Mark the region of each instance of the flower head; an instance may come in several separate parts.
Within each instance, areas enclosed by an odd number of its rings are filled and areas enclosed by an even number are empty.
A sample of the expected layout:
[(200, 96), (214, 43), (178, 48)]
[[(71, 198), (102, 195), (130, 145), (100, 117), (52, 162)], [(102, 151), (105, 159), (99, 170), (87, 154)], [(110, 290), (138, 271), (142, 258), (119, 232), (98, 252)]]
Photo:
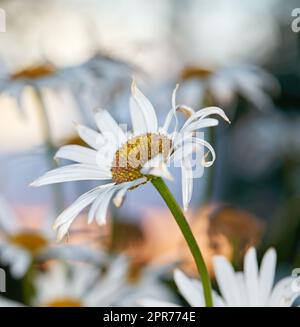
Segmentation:
[(135, 277), (134, 281), (130, 278), (132, 273), (130, 269), (130, 262), (127, 257), (119, 255), (113, 258), (109, 257), (103, 259), (99, 267), (87, 264), (64, 264), (57, 262), (49, 267), (47, 271), (38, 275), (34, 282), (36, 291), (36, 295), (32, 302), (33, 306), (60, 307), (86, 307), (109, 306), (128, 306), (135, 305), (137, 300), (142, 296), (159, 296), (167, 300), (174, 298), (166, 287), (160, 281), (160, 277), (165, 271), (167, 267), (144, 267), (139, 271), (139, 275)]
[(34, 259), (45, 253), (54, 237), (53, 233), (47, 224), (41, 229), (38, 228), (32, 229), (25, 228), (20, 225), (18, 220), (9, 206), (3, 198), (0, 198), (0, 260), (3, 264), (9, 265), (11, 273), (15, 278), (19, 278), (23, 277)]
[[(287, 307), (292, 306), (296, 298), (300, 296), (300, 291), (295, 291), (293, 287), (294, 277), (289, 277), (283, 278), (274, 285), (276, 262), (276, 253), (274, 249), (270, 249), (265, 253), (259, 270), (258, 266), (255, 248), (250, 248), (244, 258), (244, 272), (236, 272), (228, 260), (222, 256), (215, 256), (214, 261), (214, 269), (216, 278), (222, 297), (217, 292), (213, 291), (213, 296), (214, 306), (219, 307)], [(204, 301), (202, 284), (199, 281), (188, 278), (182, 271), (176, 270), (174, 274), (175, 282), (180, 292), (190, 305), (196, 307), (205, 305)], [(165, 305), (166, 303), (148, 299), (142, 301), (144, 305), (159, 306)]]
[[(265, 70), (255, 65), (245, 64), (237, 64), (228, 66), (218, 67), (212, 70), (199, 67), (187, 67), (182, 73), (182, 77), (185, 81), (196, 77), (200, 79), (200, 83), (202, 92), (202, 101), (206, 103), (211, 103), (224, 106), (227, 110), (235, 108), (239, 97), (243, 98), (250, 105), (262, 111), (272, 110), (275, 107), (271, 97), (278, 94), (280, 90), (279, 84), (275, 77)], [(199, 98), (199, 94), (197, 94), (197, 99)]]
[[(77, 163), (56, 169), (49, 172), (32, 183), (33, 186), (38, 186), (69, 181), (90, 180), (106, 180), (110, 183), (99, 186), (84, 194), (78, 199), (57, 218), (54, 227), (58, 232), (58, 240), (62, 239), (68, 231), (73, 221), (82, 209), (91, 204), (87, 221), (91, 222), (95, 218), (100, 225), (104, 223), (107, 210), (110, 200), (114, 197), (114, 202), (118, 207), (122, 202), (126, 192), (135, 188), (158, 176), (171, 179), (167, 166), (172, 162), (179, 163), (182, 173), (182, 184), (183, 208), (187, 209), (192, 193), (193, 178), (192, 155), (196, 153), (201, 155), (200, 164), (205, 167), (211, 166), (215, 159), (215, 152), (210, 144), (195, 134), (197, 130), (218, 125), (218, 119), (206, 117), (210, 115), (216, 114), (229, 121), (223, 110), (217, 107), (209, 107), (196, 112), (187, 106), (177, 106), (175, 101), (177, 86), (173, 93), (172, 100), (172, 107), (168, 114), (162, 127), (158, 127), (158, 120), (153, 106), (133, 82), (132, 87), (132, 95), (130, 99), (130, 111), (133, 128), (130, 132), (125, 133), (108, 112), (101, 109), (95, 111), (95, 120), (100, 133), (81, 125), (76, 126), (80, 136), (91, 148), (74, 145), (63, 146), (56, 154), (56, 158), (62, 158), (77, 162)], [(183, 112), (189, 117), (180, 129), (178, 129), (177, 112)], [(203, 154), (203, 146), (211, 153), (211, 160), (207, 160), (207, 153)], [(169, 132), (173, 119), (175, 119), (175, 126), (172, 132)]]

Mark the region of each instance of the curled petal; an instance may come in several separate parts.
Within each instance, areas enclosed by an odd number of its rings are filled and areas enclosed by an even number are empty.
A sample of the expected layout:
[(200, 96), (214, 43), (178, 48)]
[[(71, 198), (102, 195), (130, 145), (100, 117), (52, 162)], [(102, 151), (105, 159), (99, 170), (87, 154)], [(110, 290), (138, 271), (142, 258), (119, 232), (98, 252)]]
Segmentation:
[(184, 128), (196, 120), (205, 118), (206, 117), (210, 115), (216, 114), (220, 116), (226, 121), (230, 123), (230, 121), (223, 110), (221, 108), (217, 107), (207, 107), (196, 112), (187, 120), (183, 126), (183, 128)]

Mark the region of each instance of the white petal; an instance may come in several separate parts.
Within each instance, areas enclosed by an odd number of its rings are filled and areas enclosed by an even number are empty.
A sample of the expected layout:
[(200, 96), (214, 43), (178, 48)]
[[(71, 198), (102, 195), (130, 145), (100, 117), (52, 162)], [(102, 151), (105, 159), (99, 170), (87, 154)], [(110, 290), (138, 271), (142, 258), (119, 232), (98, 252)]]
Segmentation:
[[(214, 150), (212, 146), (206, 141), (202, 139), (194, 137), (190, 137), (192, 138), (186, 138), (183, 143), (178, 147), (170, 157), (170, 160), (172, 160), (175, 162), (180, 162), (185, 158), (186, 158), (190, 157), (193, 153), (197, 152), (201, 154), (201, 160), (202, 160), (201, 164), (205, 167), (210, 167), (214, 162), (216, 158), (216, 155)], [(208, 155), (210, 153), (212, 157), (211, 160), (207, 161), (205, 159)], [(206, 154), (204, 154), (204, 150), (203, 147), (205, 147), (210, 151)]]
[(191, 162), (189, 160), (185, 159), (186, 160), (182, 160), (181, 170), (182, 184), (182, 194), (183, 204), (183, 208), (185, 211), (187, 210), (192, 196), (193, 188), (193, 171), (191, 166)]
[(58, 240), (60, 240), (65, 236), (69, 229), (72, 223), (76, 217), (83, 209), (89, 205), (104, 191), (108, 188), (113, 186), (115, 184), (111, 183), (101, 186), (97, 187), (82, 195), (75, 201), (72, 205), (62, 212), (56, 220), (53, 227), (58, 233)]
[(28, 251), (18, 246), (16, 246), (10, 243), (5, 243), (7, 244), (2, 244), (0, 248), (0, 253), (1, 263), (9, 266), (12, 276), (17, 279), (22, 278), (25, 274), (29, 267), (32, 259), (32, 257)]
[[(205, 154), (204, 159), (202, 163), (204, 167), (208, 167), (212, 166), (216, 158), (216, 154), (212, 146), (206, 141), (202, 139), (198, 138), (193, 138), (193, 140), (196, 144), (201, 145), (207, 148), (209, 152)], [(205, 157), (207, 157), (210, 152), (211, 158), (212, 156), (211, 160), (207, 161), (206, 162)]]
[(94, 130), (82, 125), (77, 125), (77, 130), (79, 135), (84, 142), (90, 146), (95, 149), (98, 149), (105, 144), (105, 140), (103, 136), (99, 133), (95, 131)]
[(227, 305), (228, 306), (237, 307), (241, 305), (241, 301), (239, 292), (239, 288), (237, 283), (235, 274), (234, 270), (232, 266), (225, 257), (221, 256), (215, 256), (213, 259), (213, 264), (216, 277), (220, 291)]
[(220, 123), (219, 122), (217, 119), (211, 118), (206, 118), (204, 119), (198, 120), (190, 124), (183, 128), (182, 128), (180, 132), (183, 133), (191, 132), (199, 129), (204, 128), (216, 126)]
[(105, 224), (108, 207), (111, 199), (116, 191), (116, 189), (117, 188), (113, 187), (111, 189), (104, 193), (104, 194), (103, 198), (98, 207), (95, 216), (96, 216), (96, 220), (99, 226)]
[(215, 114), (220, 115), (225, 121), (230, 122), (230, 121), (223, 110), (221, 108), (215, 107), (207, 107), (196, 112), (187, 120), (183, 126), (183, 128), (190, 124), (194, 121), (200, 119), (202, 119), (210, 115)]
[(146, 178), (141, 178), (134, 181), (120, 184), (117, 184), (113, 186), (109, 189), (103, 193), (103, 196), (99, 202), (97, 206), (95, 206), (95, 212), (96, 220), (99, 225), (103, 225), (106, 221), (107, 210), (111, 199), (116, 192), (121, 189), (121, 190), (124, 189), (128, 190), (131, 186), (132, 187), (136, 186), (146, 181)]
[(131, 89), (132, 95), (130, 99), (130, 111), (133, 127), (134, 133), (137, 134), (150, 132), (154, 133), (158, 131), (158, 126), (157, 117), (154, 109), (151, 103), (137, 87), (135, 81), (133, 81)]
[(89, 305), (107, 306), (111, 306), (122, 294), (122, 290), (124, 290), (124, 284), (126, 284), (126, 279), (128, 268), (126, 261), (124, 262), (125, 257), (119, 256), (108, 266), (106, 274), (102, 276), (98, 283), (97, 283), (85, 298)]
[(74, 164), (55, 169), (48, 172), (29, 185), (32, 186), (38, 186), (57, 183), (72, 181), (89, 180), (104, 180), (111, 179), (111, 172), (104, 169), (100, 169), (97, 165), (79, 164)]
[(130, 99), (130, 112), (132, 124), (132, 127), (134, 135), (139, 135), (146, 134), (148, 131), (147, 125), (143, 114), (139, 109), (137, 106), (136, 102), (131, 98)]
[(175, 126), (174, 130), (177, 131), (178, 121), (176, 113), (176, 95), (179, 85), (177, 84), (172, 94), (172, 109), (171, 109), (166, 117), (162, 130), (163, 131), (168, 134), (168, 130), (173, 117), (175, 118)]
[(124, 198), (125, 195), (129, 188), (131, 188), (137, 186), (146, 182), (148, 180), (145, 178), (141, 178), (134, 181), (126, 183), (124, 183), (121, 185), (121, 189), (119, 190), (118, 191), (113, 200), (114, 203), (116, 207), (120, 207), (122, 205)]
[(223, 105), (228, 105), (233, 102), (233, 101), (235, 97), (235, 86), (231, 78), (226, 78), (228, 77), (224, 75), (226, 74), (222, 74), (218, 73), (220, 74), (215, 74), (209, 79), (208, 83), (208, 88), (210, 89), (213, 96), (216, 100), (218, 104), (219, 103)]
[(186, 142), (190, 142), (194, 139), (191, 139), (196, 135), (192, 132), (189, 133), (187, 132), (184, 133), (178, 132), (173, 139), (173, 148), (176, 149), (179, 147), (183, 146)]
[(147, 162), (146, 162), (141, 170), (142, 173), (146, 175), (151, 175), (164, 178), (171, 180), (173, 180), (173, 178), (169, 171), (167, 166), (162, 155), (160, 154), (158, 155)]
[(265, 307), (268, 300), (271, 293), (272, 287), (274, 282), (276, 266), (276, 251), (273, 249), (269, 249), (264, 256), (262, 260), (259, 276), (259, 280), (260, 300), (260, 304)]
[(77, 145), (67, 145), (60, 148), (55, 155), (55, 158), (67, 159), (68, 160), (74, 161), (79, 163), (96, 164), (96, 157), (97, 153), (95, 150), (89, 149), (89, 148)]
[(113, 138), (117, 146), (121, 145), (122, 143), (126, 142), (126, 135), (117, 123), (112, 117), (107, 110), (99, 109), (95, 110), (95, 115), (96, 123), (98, 127), (101, 132), (105, 137), (108, 140), (112, 140)]
[(129, 189), (125, 187), (123, 188), (117, 192), (118, 193), (114, 196), (113, 201), (113, 202), (116, 207), (120, 207), (123, 203), (124, 198), (126, 193), (128, 190)]
[(10, 269), (11, 273), (14, 278), (19, 279), (23, 277), (26, 273), (29, 268), (30, 264), (31, 264), (32, 258), (30, 254), (27, 251), (20, 249), (20, 253), (19, 254), (12, 263)]
[[(106, 190), (105, 190), (100, 194), (97, 197), (97, 198), (92, 205), (89, 211), (88, 218), (88, 223), (90, 224), (93, 220), (96, 214), (99, 214), (99, 208), (103, 207), (103, 203), (108, 205), (111, 197), (111, 192), (113, 193), (117, 190), (117, 186), (115, 185), (112, 186)], [(101, 222), (101, 224), (105, 223), (106, 213), (106, 209), (101, 216), (102, 217), (104, 217)]]
[(275, 286), (270, 297), (268, 304), (268, 306), (273, 307), (288, 307), (292, 306), (293, 303), (297, 297), (299, 297), (300, 293), (298, 291), (298, 293), (293, 291), (292, 284), (294, 280), (294, 278), (290, 277), (286, 277), (278, 282)]
[(206, 304), (205, 303), (203, 295), (203, 292), (201, 292), (201, 288), (197, 288), (193, 282), (193, 280), (189, 279), (184, 273), (177, 269), (176, 269), (174, 273), (174, 279), (177, 286), (181, 294), (192, 307), (202, 307)]
[(247, 307), (249, 306), (246, 289), (245, 282), (244, 274), (241, 272), (237, 272), (235, 273), (236, 279), (237, 285), (238, 285), (240, 300), (241, 301), (239, 306), (243, 307)]
[(9, 233), (14, 231), (18, 228), (17, 225), (17, 218), (12, 210), (9, 205), (7, 201), (2, 197), (0, 197), (0, 228), (4, 231)]
[(177, 112), (181, 112), (185, 114), (185, 116), (190, 117), (194, 114), (194, 110), (191, 108), (187, 106), (183, 105), (179, 105), (177, 106), (172, 108), (167, 115), (165, 119), (164, 126), (163, 124), (162, 130), (163, 132), (168, 133), (168, 132), (172, 119), (175, 118), (175, 125), (174, 132), (178, 131), (177, 130), (178, 121), (177, 118)]
[(256, 250), (252, 247), (247, 252), (244, 259), (244, 271), (246, 290), (248, 297), (249, 306), (258, 306), (259, 304), (259, 295), (258, 297), (259, 291), (258, 270), (257, 258), (256, 254)]

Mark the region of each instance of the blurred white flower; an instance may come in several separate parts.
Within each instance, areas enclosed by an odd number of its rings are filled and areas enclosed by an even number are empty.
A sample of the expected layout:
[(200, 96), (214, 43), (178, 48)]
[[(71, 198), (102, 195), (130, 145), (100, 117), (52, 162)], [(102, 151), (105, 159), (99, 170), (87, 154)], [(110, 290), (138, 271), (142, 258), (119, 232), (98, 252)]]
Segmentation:
[[(244, 272), (236, 272), (228, 260), (222, 256), (215, 256), (213, 263), (217, 281), (222, 297), (213, 290), (213, 299), (215, 307), (288, 307), (292, 306), (295, 300), (300, 296), (300, 292), (295, 292), (291, 286), (295, 279), (291, 276), (282, 279), (273, 286), (275, 276), (276, 264), (276, 253), (274, 249), (269, 249), (263, 257), (260, 270), (258, 266), (255, 248), (250, 248), (247, 252), (244, 259)], [(201, 307), (205, 306), (202, 286), (201, 282), (188, 278), (181, 270), (176, 270), (174, 276), (175, 282), (180, 292), (187, 302), (194, 307)], [(167, 306), (167, 303), (149, 299), (141, 300), (143, 305), (148, 306)]]
[(55, 238), (55, 236), (48, 223), (45, 223), (45, 225), (35, 229), (25, 229), (20, 223), (10, 207), (4, 199), (0, 197), (0, 262), (5, 265), (8, 265), (11, 273), (14, 278), (22, 278), (28, 270), (34, 259), (43, 253)]
[[(245, 64), (237, 64), (220, 67), (212, 70), (204, 68), (191, 67), (182, 72), (182, 77), (186, 80), (183, 86), (189, 91), (190, 95), (199, 103), (199, 96), (203, 104), (208, 103), (224, 107), (228, 111), (233, 111), (237, 104), (238, 97), (240, 97), (253, 107), (263, 111), (269, 111), (273, 109), (274, 105), (272, 99), (272, 95), (278, 94), (280, 87), (278, 82), (274, 76), (263, 69), (255, 65)], [(200, 91), (198, 86), (200, 82)]]
[[(69, 181), (90, 180), (110, 180), (111, 182), (97, 187), (79, 197), (76, 201), (57, 218), (54, 227), (58, 234), (58, 239), (61, 240), (67, 233), (76, 216), (86, 207), (91, 204), (87, 221), (92, 222), (95, 216), (99, 225), (105, 223), (107, 208), (113, 195), (116, 206), (120, 206), (127, 191), (147, 182), (154, 176), (172, 179), (166, 166), (172, 162), (176, 163), (181, 167), (182, 177), (182, 188), (183, 206), (186, 210), (192, 197), (194, 172), (192, 165), (192, 155), (195, 153), (200, 155), (200, 167), (210, 167), (215, 159), (215, 152), (211, 145), (202, 138), (195, 136), (197, 130), (218, 125), (219, 121), (214, 118), (206, 118), (211, 115), (220, 115), (224, 120), (229, 121), (223, 110), (216, 107), (209, 107), (195, 112), (190, 107), (176, 105), (176, 88), (173, 93), (172, 100), (172, 107), (165, 120), (163, 127), (159, 127), (156, 113), (151, 103), (136, 86), (135, 82), (132, 82), (132, 95), (130, 99), (130, 112), (134, 131), (126, 134), (107, 111), (99, 109), (95, 114), (96, 123), (101, 134), (82, 125), (78, 125), (77, 129), (80, 136), (92, 149), (75, 145), (68, 145), (61, 148), (56, 154), (56, 158), (64, 158), (78, 163), (50, 171), (32, 183), (32, 186), (38, 186)], [(178, 131), (177, 111), (183, 112), (189, 117)], [(203, 153), (203, 147), (207, 149), (212, 156), (211, 160), (206, 161), (207, 155)], [(169, 132), (170, 126), (175, 117), (175, 127), (172, 133)]]
[(58, 263), (51, 266), (48, 271), (39, 275), (35, 281), (36, 295), (32, 304), (36, 306), (63, 307), (63, 306), (78, 307), (115, 306), (134, 306), (141, 296), (147, 296), (152, 295), (161, 296), (164, 300), (172, 299), (171, 292), (159, 281), (159, 276), (163, 269), (149, 270), (142, 268), (134, 279), (130, 279), (130, 265), (128, 259), (122, 256), (117, 256), (105, 265), (101, 266), (100, 270), (94, 266), (84, 264), (68, 266)]
[(213, 73), (208, 80), (208, 91), (216, 101), (217, 104), (221, 104), (226, 106), (235, 103), (237, 96), (240, 96), (253, 106), (263, 111), (272, 109), (274, 106), (270, 96), (270, 94), (278, 93), (279, 85), (277, 81), (271, 74), (259, 67), (254, 65), (237, 65), (222, 68)]
[[(3, 71), (0, 80), (1, 103), (4, 107), (2, 114), (3, 122), (1, 126), (0, 138), (9, 151), (13, 142), (28, 148), (31, 144), (40, 145), (46, 136), (54, 144), (60, 143), (73, 136), (74, 128), (73, 121), (83, 121), (89, 124), (94, 122), (91, 108), (95, 108), (100, 103), (113, 106), (115, 102), (123, 93), (130, 80), (132, 68), (124, 62), (118, 61), (99, 54), (78, 65), (61, 68), (56, 67), (48, 62), (34, 66), (30, 66), (18, 71), (11, 73)], [(26, 118), (21, 120), (14, 110), (13, 102), (8, 102), (12, 97), (18, 107)], [(4, 124), (5, 120), (12, 120), (15, 125), (15, 132), (12, 139), (10, 129)], [(48, 135), (39, 135), (42, 133), (48, 133)]]

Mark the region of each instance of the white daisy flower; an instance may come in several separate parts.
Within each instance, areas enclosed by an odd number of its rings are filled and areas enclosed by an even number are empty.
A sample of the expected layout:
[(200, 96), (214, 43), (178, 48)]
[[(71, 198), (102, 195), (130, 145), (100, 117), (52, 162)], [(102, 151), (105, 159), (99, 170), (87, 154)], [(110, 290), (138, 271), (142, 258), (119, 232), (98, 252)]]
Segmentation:
[[(201, 138), (194, 135), (197, 130), (218, 125), (218, 120), (214, 118), (206, 118), (210, 115), (216, 114), (229, 121), (223, 110), (217, 107), (210, 107), (197, 111), (185, 106), (176, 106), (175, 100), (177, 86), (173, 93), (172, 100), (172, 108), (169, 112), (162, 127), (158, 127), (158, 120), (153, 106), (133, 82), (132, 87), (132, 95), (130, 99), (130, 109), (133, 131), (126, 134), (107, 111), (103, 110), (96, 111), (95, 118), (100, 133), (78, 124), (77, 129), (80, 136), (91, 148), (74, 145), (68, 145), (61, 148), (56, 154), (56, 158), (68, 159), (77, 163), (50, 171), (31, 184), (33, 186), (38, 186), (69, 181), (90, 180), (108, 180), (107, 184), (99, 186), (84, 194), (80, 197), (58, 217), (53, 227), (58, 233), (58, 239), (61, 240), (67, 233), (76, 216), (87, 206), (91, 205), (88, 216), (89, 223), (96, 217), (98, 224), (104, 224), (109, 201), (113, 198), (117, 206), (121, 205), (125, 193), (150, 180), (154, 176), (171, 178), (166, 166), (173, 162), (180, 163), (182, 174), (182, 185), (183, 207), (187, 209), (192, 195), (193, 183), (192, 152), (201, 153), (201, 162), (204, 167), (208, 167), (212, 165), (215, 159), (215, 152), (211, 145)], [(176, 111), (182, 111), (189, 116), (179, 131)], [(206, 161), (207, 155), (203, 155), (203, 146), (211, 153), (211, 160)], [(169, 130), (174, 117), (175, 119), (175, 128), (170, 134)]]
[[(300, 295), (300, 291), (296, 292), (292, 286), (296, 279), (290, 276), (282, 279), (274, 285), (275, 272), (276, 268), (276, 251), (271, 248), (265, 254), (262, 260), (260, 270), (258, 266), (255, 248), (250, 248), (247, 252), (244, 259), (244, 272), (235, 272), (230, 262), (224, 256), (215, 256), (213, 263), (217, 282), (222, 298), (217, 292), (213, 291), (213, 301), (215, 307), (290, 307)], [(201, 282), (188, 278), (181, 270), (176, 270), (174, 274), (175, 282), (181, 294), (189, 304), (194, 307), (201, 307), (205, 306), (203, 294), (203, 290)], [(141, 301), (144, 306), (162, 306), (175, 305), (150, 299), (146, 299)], [(300, 286), (300, 278), (298, 282)]]
[(272, 75), (263, 69), (255, 65), (236, 65), (238, 66), (226, 67), (217, 70), (208, 80), (208, 89), (219, 104), (229, 105), (235, 102), (238, 95), (242, 96), (247, 101), (255, 107), (263, 111), (268, 109), (272, 109), (274, 106), (269, 93), (277, 93), (279, 89), (279, 83)]
[(270, 110), (274, 108), (274, 104), (272, 100), (272, 95), (278, 94), (280, 90), (279, 84), (275, 77), (265, 70), (255, 65), (245, 64), (238, 64), (236, 65), (226, 66), (210, 70), (194, 67), (189, 68), (182, 73), (183, 79), (188, 80), (183, 84), (187, 87), (186, 92), (190, 97), (194, 98), (197, 103), (199, 102), (199, 85), (194, 79), (189, 78), (200, 78), (200, 90), (203, 103), (211, 103), (222, 106), (231, 111), (237, 106), (238, 97), (242, 98), (249, 104), (262, 111)]
[(130, 73), (132, 68), (124, 62), (113, 59), (99, 54), (80, 64), (67, 67), (59, 68), (48, 62), (23, 68), (11, 73), (2, 68), (2, 76), (0, 79), (0, 92), (11, 96), (16, 99), (20, 109), (23, 109), (22, 98), (25, 88), (30, 87), (42, 93), (49, 89), (55, 91), (55, 94), (63, 99), (63, 91), (67, 91), (74, 99), (84, 118), (89, 118), (90, 114), (84, 109), (88, 106), (93, 107), (100, 99), (106, 103), (111, 102), (115, 95), (125, 88), (125, 83), (128, 83)]
[(156, 294), (166, 300), (171, 300), (173, 297), (166, 287), (159, 281), (159, 275), (161, 271), (145, 271), (141, 270), (134, 280), (130, 276), (130, 267), (128, 259), (123, 256), (118, 256), (104, 266), (102, 272), (94, 266), (86, 265), (77, 265), (67, 266), (60, 263), (57, 263), (50, 267), (48, 271), (39, 275), (35, 281), (35, 285), (36, 295), (32, 302), (34, 306), (61, 307), (69, 306), (74, 307), (120, 306), (132, 306), (136, 304), (137, 299), (143, 296), (148, 296)]
[(19, 225), (20, 223), (7, 203), (3, 198), (0, 198), (0, 261), (1, 263), (10, 267), (10, 271), (13, 277), (18, 279), (23, 277), (34, 260), (46, 250), (50, 243), (55, 238), (49, 224), (45, 224), (42, 229), (25, 229)]

